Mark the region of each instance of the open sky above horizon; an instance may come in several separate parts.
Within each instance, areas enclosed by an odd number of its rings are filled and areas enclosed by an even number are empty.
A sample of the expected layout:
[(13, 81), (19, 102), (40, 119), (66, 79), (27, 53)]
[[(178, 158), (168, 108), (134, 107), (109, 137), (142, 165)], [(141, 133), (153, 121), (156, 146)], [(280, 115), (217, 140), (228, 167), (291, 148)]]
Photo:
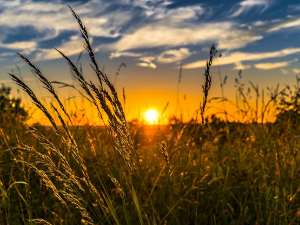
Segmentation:
[[(127, 109), (129, 117), (134, 118), (148, 107), (161, 111), (169, 101), (168, 115), (174, 113), (177, 108), (177, 86), (180, 63), (183, 67), (179, 95), (182, 111), (186, 116), (198, 108), (202, 97), (203, 74), (210, 47), (214, 43), (222, 57), (215, 59), (212, 70), (213, 77), (210, 97), (216, 97), (221, 95), (220, 83), (217, 65), (220, 65), (222, 80), (228, 74), (227, 83), (224, 87), (225, 97), (235, 100), (236, 89), (234, 83), (239, 71), (243, 70), (243, 81), (248, 88), (250, 80), (261, 88), (274, 87), (279, 83), (283, 89), (285, 84), (293, 86), (296, 80), (295, 75), (300, 73), (298, 58), (300, 53), (300, 1), (266, 0), (232, 0), (228, 1), (216, 0), (212, 1), (180, 0), (113, 0), (109, 1), (93, 0), (86, 1), (62, 0), (47, 1), (39, 0), (0, 0), (0, 82), (13, 87), (15, 95), (17, 89), (6, 73), (12, 70), (17, 74), (16, 64), (20, 69), (24, 80), (34, 90), (43, 95), (47, 95), (45, 90), (39, 89), (29, 67), (25, 65), (15, 52), (23, 54), (38, 66), (50, 81), (60, 81), (72, 84), (73, 83), (67, 63), (53, 48), (57, 48), (76, 62), (83, 49), (83, 41), (80, 36), (79, 28), (68, 7), (68, 3), (81, 18), (89, 33), (98, 63), (105, 71), (110, 79), (114, 81), (119, 65), (124, 62), (127, 66), (121, 68), (115, 85), (120, 94), (125, 87)], [(88, 54), (84, 51), (80, 61), (86, 78), (95, 81), (95, 76), (90, 68)], [(64, 89), (58, 89), (66, 100), (73, 93)]]

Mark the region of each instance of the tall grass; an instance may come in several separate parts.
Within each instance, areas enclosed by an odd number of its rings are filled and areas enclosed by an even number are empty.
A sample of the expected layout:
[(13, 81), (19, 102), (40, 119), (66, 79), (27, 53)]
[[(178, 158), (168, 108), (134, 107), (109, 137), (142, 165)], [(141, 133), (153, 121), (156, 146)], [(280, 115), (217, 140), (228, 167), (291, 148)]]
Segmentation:
[[(70, 153), (80, 171), (80, 174), (75, 174), (74, 170), (60, 149), (43, 135), (35, 128), (30, 126), (27, 128), (28, 132), (36, 137), (41, 145), (48, 151), (49, 155), (38, 152), (37, 150), (26, 145), (14, 148), (13, 151), (21, 151), (30, 155), (37, 159), (36, 163), (32, 163), (17, 159), (16, 161), (25, 164), (33, 170), (39, 175), (46, 186), (52, 190), (55, 197), (70, 211), (68, 204), (73, 204), (78, 210), (83, 218), (89, 223), (93, 224), (105, 221), (120, 224), (120, 222), (107, 190), (101, 176), (92, 164), (101, 186), (97, 188), (92, 184), (85, 164), (79, 152), (85, 150), (90, 161), (92, 161), (80, 139), (75, 129), (74, 130), (75, 136), (78, 138), (79, 146), (62, 115), (56, 107), (51, 103), (51, 106), (59, 120), (62, 131), (59, 128), (50, 112), (47, 109), (38, 99), (34, 93), (23, 81), (13, 74), (9, 74), (16, 83), (27, 93), (39, 110), (43, 112), (48, 119), (52, 126), (53, 131), (60, 140), (62, 144)], [(160, 223), (150, 197), (149, 200), (150, 205), (144, 209), (140, 207), (138, 198), (133, 183), (139, 180), (146, 186), (141, 170), (136, 150), (133, 145), (132, 138), (129, 132), (128, 124), (126, 120), (122, 105), (118, 98), (117, 92), (106, 75), (100, 70), (95, 58), (89, 39), (88, 33), (81, 21), (80, 17), (70, 8), (72, 13), (79, 25), (81, 34), (85, 42), (84, 48), (86, 49), (90, 57), (92, 63), (92, 67), (98, 77), (99, 85), (90, 82), (86, 82), (83, 76), (72, 61), (60, 51), (56, 49), (67, 61), (73, 73), (74, 78), (79, 82), (81, 87), (85, 93), (87, 99), (96, 107), (99, 117), (105, 123), (100, 107), (104, 112), (108, 119), (109, 126), (107, 130), (110, 134), (115, 151), (121, 156), (126, 164), (129, 173), (126, 179), (127, 186), (131, 186), (131, 193), (141, 225), (143, 222), (142, 211), (147, 210), (145, 214), (147, 221), (156, 224)], [(29, 65), (45, 88), (50, 92), (58, 104), (60, 109), (74, 128), (72, 121), (64, 106), (56, 93), (54, 88), (38, 68), (34, 65), (24, 56), (18, 53), (21, 58)], [(125, 196), (121, 186), (116, 179), (111, 177), (117, 188), (123, 199)], [(51, 179), (52, 177), (63, 185), (64, 189), (58, 188)], [(123, 202), (124, 212), (126, 214), (126, 202)], [(151, 214), (149, 220), (147, 214)], [(56, 156), (57, 160), (51, 158)], [(36, 223), (40, 220), (34, 220)]]

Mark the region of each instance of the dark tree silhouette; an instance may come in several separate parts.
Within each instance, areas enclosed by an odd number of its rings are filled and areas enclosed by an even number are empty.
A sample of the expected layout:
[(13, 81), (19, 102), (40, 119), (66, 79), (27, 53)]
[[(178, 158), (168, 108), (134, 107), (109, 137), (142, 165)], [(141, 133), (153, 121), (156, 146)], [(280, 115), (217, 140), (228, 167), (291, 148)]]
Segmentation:
[(11, 88), (6, 86), (2, 84), (0, 87), (0, 124), (5, 125), (5, 123), (10, 123), (23, 122), (27, 119), (28, 115), (27, 111), (21, 103), (21, 98), (10, 97), (11, 89)]

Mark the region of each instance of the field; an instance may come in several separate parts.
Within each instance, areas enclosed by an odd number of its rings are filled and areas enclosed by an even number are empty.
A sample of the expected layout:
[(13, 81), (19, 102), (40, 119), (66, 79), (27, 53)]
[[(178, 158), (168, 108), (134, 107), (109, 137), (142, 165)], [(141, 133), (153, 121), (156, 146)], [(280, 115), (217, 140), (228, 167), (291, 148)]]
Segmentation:
[[(215, 115), (206, 118), (205, 113), (209, 103), (209, 91), (212, 84), (210, 70), (217, 52), (214, 46), (211, 47), (207, 66), (204, 72), (203, 99), (199, 99), (200, 107), (186, 123), (177, 117), (170, 117), (168, 125), (148, 125), (140, 121), (127, 121), (123, 110), (122, 95), (117, 94), (114, 86), (98, 67), (86, 30), (77, 14), (72, 12), (78, 24), (95, 73), (99, 80), (97, 84), (89, 83), (69, 58), (62, 54), (71, 68), (74, 77), (80, 86), (80, 94), (87, 98), (98, 114), (100, 120), (104, 120), (107, 126), (95, 126), (89, 125), (75, 126), (72, 121), (77, 120), (64, 106), (52, 85), (32, 62), (24, 56), (19, 55), (35, 73), (41, 83), (41, 87), (45, 87), (56, 101), (53, 105), (44, 105), (26, 84), (14, 74), (10, 74), (11, 78), (26, 92), (27, 96), (46, 117), (50, 126), (39, 124), (27, 125), (28, 113), (21, 107), (18, 99), (8, 99), (9, 90), (3, 86), (0, 92), (0, 182), (0, 224), (164, 224), (192, 225), (209, 224), (300, 224), (299, 186), (300, 162), (298, 153), (299, 145), (299, 101), (300, 91), (298, 76), (294, 90), (287, 86), (281, 90), (277, 87), (269, 90), (269, 96), (264, 96), (264, 91), (251, 83), (251, 89), (255, 94), (256, 100), (254, 105), (249, 104), (248, 92), (244, 91), (241, 70), (236, 81), (238, 97), (235, 118), (243, 118), (243, 121), (230, 121), (225, 105), (229, 100), (224, 96), (213, 100), (218, 101), (223, 111), (222, 118)], [(221, 89), (226, 83), (226, 79), (221, 78)], [(268, 118), (274, 119), (268, 123)]]

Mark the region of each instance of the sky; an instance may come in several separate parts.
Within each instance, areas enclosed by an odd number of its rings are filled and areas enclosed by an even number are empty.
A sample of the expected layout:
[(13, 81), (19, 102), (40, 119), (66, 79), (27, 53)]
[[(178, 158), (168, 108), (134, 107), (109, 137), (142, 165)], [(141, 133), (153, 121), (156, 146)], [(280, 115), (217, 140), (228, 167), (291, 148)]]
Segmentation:
[[(29, 98), (11, 81), (7, 73), (12, 71), (17, 74), (42, 98), (46, 99), (49, 94), (38, 85), (28, 66), (17, 56), (16, 51), (26, 56), (37, 66), (50, 81), (58, 81), (73, 84), (68, 65), (53, 48), (55, 47), (76, 62), (83, 49), (83, 41), (80, 35), (79, 28), (68, 7), (69, 4), (81, 18), (91, 38), (92, 44), (98, 63), (115, 85), (118, 93), (122, 94), (124, 87), (126, 98), (125, 110), (129, 119), (141, 117), (147, 109), (154, 109), (161, 113), (168, 102), (166, 116), (182, 113), (184, 118), (188, 118), (199, 106), (203, 96), (202, 87), (204, 80), (204, 71), (210, 48), (214, 43), (218, 51), (212, 67), (212, 86), (208, 98), (221, 96), (220, 80), (227, 76), (227, 82), (224, 86), (224, 97), (235, 101), (236, 91), (235, 80), (242, 69), (242, 80), (245, 84), (245, 91), (250, 86), (249, 81), (260, 86), (260, 90), (270, 87), (275, 87), (279, 82), (281, 89), (286, 85), (294, 86), (296, 80), (295, 76), (300, 73), (299, 59), (300, 49), (300, 1), (266, 0), (202, 0), (112, 0), (108, 1), (96, 0), (81, 1), (69, 0), (0, 0), (0, 83), (13, 87), (13, 95), (20, 95), (26, 104), (30, 102)], [(81, 106), (87, 109), (86, 104), (71, 90), (57, 86), (57, 91), (65, 101), (74, 96), (70, 109)], [(85, 78), (96, 82), (96, 77), (91, 68), (87, 52), (84, 51), (80, 60)], [(211, 102), (212, 113), (224, 106)], [(181, 63), (182, 65), (181, 81), (178, 89), (178, 78)], [(116, 80), (116, 74), (121, 63), (125, 63), (126, 67), (121, 67)], [(91, 109), (90, 118), (97, 116)], [(229, 111), (231, 106), (227, 105)]]

